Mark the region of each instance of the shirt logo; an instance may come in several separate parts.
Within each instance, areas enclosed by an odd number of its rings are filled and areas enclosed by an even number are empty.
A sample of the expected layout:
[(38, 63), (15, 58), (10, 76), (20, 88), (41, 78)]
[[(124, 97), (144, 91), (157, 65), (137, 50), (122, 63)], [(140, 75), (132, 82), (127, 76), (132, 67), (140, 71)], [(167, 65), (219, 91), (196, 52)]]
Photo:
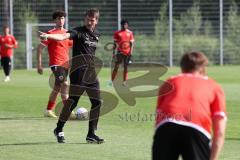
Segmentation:
[(88, 45), (88, 46), (95, 47), (97, 46), (97, 42), (91, 42), (90, 40), (86, 40), (84, 43)]
[(92, 41), (90, 41), (94, 39), (91, 37), (90, 38), (88, 34), (85, 34), (85, 39), (84, 43), (91, 47), (96, 47), (97, 46), (97, 42)]

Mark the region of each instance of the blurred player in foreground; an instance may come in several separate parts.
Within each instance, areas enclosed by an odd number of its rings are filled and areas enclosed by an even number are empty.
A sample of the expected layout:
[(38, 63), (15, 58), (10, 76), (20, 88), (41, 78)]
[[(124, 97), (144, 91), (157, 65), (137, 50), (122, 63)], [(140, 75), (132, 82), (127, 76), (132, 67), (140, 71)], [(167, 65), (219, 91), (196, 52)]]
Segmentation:
[(11, 63), (11, 59), (13, 55), (13, 48), (17, 48), (18, 43), (13, 35), (10, 35), (10, 30), (8, 26), (6, 25), (4, 26), (3, 27), (3, 36), (0, 36), (0, 51), (1, 65), (2, 65), (5, 76), (4, 82), (6, 82), (10, 81), (10, 73), (12, 65)]
[[(113, 82), (116, 76), (118, 71), (119, 65), (123, 62), (124, 69), (123, 74), (123, 86), (126, 86), (127, 82), (128, 66), (130, 59), (132, 55), (134, 38), (132, 31), (128, 30), (129, 24), (127, 20), (122, 20), (121, 23), (121, 30), (115, 32), (113, 37), (114, 41), (113, 57), (115, 61), (114, 64), (114, 68), (112, 72), (111, 79), (112, 83)], [(115, 53), (115, 50), (117, 50), (117, 53)]]
[[(41, 41), (42, 42), (38, 45), (37, 54), (37, 59), (38, 63), (37, 68), (38, 73), (41, 74), (43, 73), (42, 60), (42, 52), (45, 47), (48, 47), (49, 61), (49, 65), (55, 78), (55, 83), (53, 88), (50, 94), (47, 107), (45, 111), (44, 112), (44, 116), (47, 117), (51, 117), (55, 118), (57, 117), (53, 111), (53, 110), (55, 106), (56, 100), (59, 93), (60, 91), (62, 100), (63, 101), (67, 100), (68, 96), (68, 85), (67, 80), (69, 65), (69, 48), (72, 47), (72, 41), (68, 40), (69, 39), (62, 41), (57, 41), (49, 39)], [(63, 34), (67, 32), (64, 28), (66, 13), (62, 11), (55, 11), (52, 16), (53, 20), (56, 25), (55, 28), (52, 29), (47, 32), (47, 34)]]
[(69, 38), (73, 40), (73, 50), (71, 71), (70, 78), (70, 88), (69, 93), (70, 95), (68, 99), (64, 104), (64, 106), (59, 118), (56, 129), (54, 131), (55, 136), (56, 136), (59, 143), (65, 143), (63, 128), (70, 115), (72, 110), (77, 106), (80, 96), (86, 91), (87, 94), (91, 103), (91, 107), (89, 119), (89, 127), (87, 136), (86, 141), (90, 143), (101, 143), (105, 141), (94, 133), (97, 129), (98, 121), (99, 117), (101, 104), (100, 93), (100, 87), (99, 83), (95, 69), (95, 62), (94, 60), (97, 44), (99, 40), (100, 34), (96, 28), (99, 18), (99, 10), (94, 8), (86, 11), (85, 16), (84, 26), (74, 28), (74, 29), (69, 31), (65, 34), (43, 34), (39, 36), (43, 38), (58, 40), (61, 41)]
[[(183, 55), (180, 64), (182, 72), (181, 74), (171, 77), (166, 81), (173, 86), (173, 90), (167, 94), (162, 95), (167, 86), (163, 84), (160, 88), (157, 105), (156, 120), (156, 131), (155, 133), (152, 151), (152, 160), (178, 160), (180, 154), (184, 160), (217, 160), (224, 143), (226, 120), (225, 98), (224, 93), (220, 86), (213, 80), (206, 75), (206, 67), (208, 60), (204, 54), (200, 52), (190, 52)], [(211, 131), (213, 131), (213, 136), (211, 142)]]

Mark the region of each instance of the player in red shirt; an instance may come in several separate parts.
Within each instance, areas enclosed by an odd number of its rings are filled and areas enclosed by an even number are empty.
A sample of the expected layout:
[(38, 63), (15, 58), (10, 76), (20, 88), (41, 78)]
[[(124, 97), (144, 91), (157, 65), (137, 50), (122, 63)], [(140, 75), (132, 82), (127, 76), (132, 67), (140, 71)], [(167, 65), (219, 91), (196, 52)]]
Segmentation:
[(4, 82), (10, 81), (11, 61), (11, 59), (13, 55), (13, 48), (17, 48), (18, 43), (15, 38), (15, 37), (9, 34), (10, 30), (8, 26), (3, 26), (3, 36), (0, 36), (0, 51), (1, 65), (2, 65), (6, 78), (5, 76)]
[[(60, 91), (61, 93), (61, 97), (63, 101), (68, 99), (68, 87), (67, 78), (69, 66), (69, 48), (72, 47), (72, 40), (57, 41), (49, 39), (46, 40), (42, 41), (41, 42), (38, 47), (37, 52), (37, 58), (38, 62), (37, 69), (38, 73), (41, 74), (43, 73), (42, 62), (42, 51), (46, 46), (48, 47), (49, 61), (49, 65), (55, 77), (55, 82), (54, 87), (51, 93), (50, 94), (48, 103), (47, 108), (44, 113), (44, 116), (48, 117), (52, 117), (56, 118), (57, 117), (53, 111), (57, 97)], [(50, 34), (63, 34), (67, 32), (67, 30), (63, 29), (65, 21), (66, 13), (62, 11), (55, 11), (53, 14), (53, 19), (56, 25), (54, 29), (48, 31), (47, 33)]]
[[(183, 55), (180, 65), (181, 65), (182, 73), (172, 77), (167, 80), (167, 84), (163, 84), (160, 88), (157, 105), (156, 120), (156, 130), (153, 143), (152, 154), (153, 160), (177, 160), (180, 154), (184, 160), (217, 160), (224, 141), (226, 121), (226, 110), (224, 93), (220, 86), (213, 80), (206, 75), (206, 66), (208, 61), (205, 55), (200, 52), (190, 52)], [(170, 84), (173, 86), (173, 90), (166, 94), (162, 94)], [(212, 145), (210, 147), (211, 137), (211, 130), (213, 129)]]
[[(128, 30), (129, 24), (127, 20), (122, 20), (121, 23), (121, 30), (115, 32), (113, 37), (114, 41), (114, 46), (113, 55), (116, 60), (114, 66), (111, 77), (112, 82), (113, 82), (117, 74), (117, 73), (119, 66), (122, 62), (123, 61), (124, 68), (123, 77), (123, 85), (126, 86), (127, 76), (128, 72), (127, 68), (132, 54), (133, 48), (134, 37), (132, 31)], [(117, 53), (115, 56), (115, 51), (117, 48)]]

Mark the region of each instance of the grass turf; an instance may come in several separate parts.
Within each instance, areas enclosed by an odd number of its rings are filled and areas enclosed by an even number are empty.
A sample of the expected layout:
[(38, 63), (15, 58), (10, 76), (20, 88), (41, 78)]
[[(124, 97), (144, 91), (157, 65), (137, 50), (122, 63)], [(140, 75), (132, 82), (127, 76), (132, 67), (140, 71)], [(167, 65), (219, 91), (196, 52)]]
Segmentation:
[[(35, 71), (15, 70), (12, 74), (12, 80), (8, 83), (0, 82), (0, 160), (33, 160), (46, 160), (57, 159), (62, 160), (69, 159), (73, 160), (77, 159), (84, 160), (144, 160), (151, 159), (151, 152), (152, 138), (154, 131), (154, 118), (148, 116), (155, 111), (156, 97), (148, 98), (138, 98), (135, 106), (131, 107), (119, 98), (119, 103), (116, 109), (100, 118), (98, 135), (103, 136), (106, 140), (105, 144), (97, 145), (86, 144), (85, 139), (88, 123), (84, 121), (69, 121), (64, 129), (67, 142), (66, 144), (57, 144), (52, 132), (56, 124), (56, 120), (42, 117), (43, 111), (47, 102), (50, 89), (48, 84), (49, 70), (45, 71), (44, 75), (40, 76)], [(225, 90), (227, 99), (228, 121), (226, 139), (224, 149), (221, 155), (220, 159), (234, 160), (238, 160), (240, 157), (238, 153), (240, 146), (240, 87), (240, 73), (239, 75), (240, 66), (228, 66), (220, 67), (218, 66), (208, 67), (209, 76), (217, 80)], [(107, 69), (103, 69), (100, 74), (101, 88), (116, 95), (114, 88), (107, 86), (110, 71)], [(170, 68), (166, 74), (160, 79), (164, 79), (169, 76), (179, 72), (179, 68)], [(89, 107), (88, 99), (84, 97), (79, 101), (79, 106)]]

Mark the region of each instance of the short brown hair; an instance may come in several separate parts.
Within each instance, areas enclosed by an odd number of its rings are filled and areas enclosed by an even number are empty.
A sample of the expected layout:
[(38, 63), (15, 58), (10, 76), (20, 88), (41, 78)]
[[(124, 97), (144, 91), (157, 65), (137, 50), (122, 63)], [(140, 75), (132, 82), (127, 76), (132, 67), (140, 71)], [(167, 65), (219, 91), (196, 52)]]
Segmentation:
[(100, 10), (96, 8), (92, 8), (88, 10), (87, 10), (85, 14), (85, 16), (91, 17), (95, 17), (98, 21), (100, 15), (99, 11)]
[(5, 24), (4, 24), (2, 28), (4, 29), (9, 28), (9, 25)]
[(191, 51), (193, 52), (188, 52), (183, 55), (181, 59), (180, 64), (182, 71), (186, 73), (187, 71), (187, 73), (191, 72), (190, 73), (198, 70), (202, 67), (204, 67), (208, 64), (208, 60), (206, 56), (205, 57), (204, 53), (196, 51)]
[(66, 17), (66, 13), (64, 11), (60, 10), (56, 10), (52, 15), (53, 20), (54, 20), (59, 17)]

